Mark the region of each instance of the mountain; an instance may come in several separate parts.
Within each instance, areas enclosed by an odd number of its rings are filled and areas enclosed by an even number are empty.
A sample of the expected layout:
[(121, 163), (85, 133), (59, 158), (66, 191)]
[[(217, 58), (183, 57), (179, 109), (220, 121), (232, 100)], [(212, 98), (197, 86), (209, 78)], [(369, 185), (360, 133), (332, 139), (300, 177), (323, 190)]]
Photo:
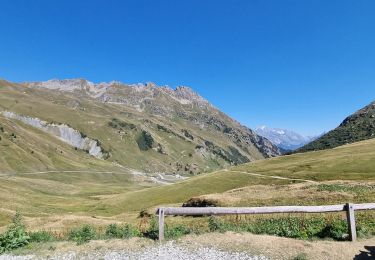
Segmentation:
[(363, 140), (370, 139), (375, 137), (375, 102), (372, 103), (361, 109), (344, 119), (344, 120), (338, 127), (331, 131), (325, 134), (316, 140), (306, 145), (298, 150), (300, 152), (312, 151), (317, 150), (322, 150), (332, 148), (339, 146), (356, 142)]
[(270, 128), (266, 126), (262, 126), (255, 129), (255, 132), (259, 135), (264, 137), (271, 141), (274, 144), (284, 151), (291, 151), (299, 148), (315, 139), (316, 137), (307, 136), (303, 136), (293, 131), (285, 129), (277, 128)]
[(197, 174), (247, 162), (279, 155), (280, 150), (264, 137), (259, 136), (253, 131), (227, 116), (190, 88), (186, 87), (171, 88), (150, 83), (144, 84), (126, 84), (119, 82), (112, 82), (95, 84), (84, 79), (69, 79), (38, 82), (13, 83), (0, 80), (0, 167), (0, 172), (26, 172), (50, 170), (101, 169), (130, 169), (134, 172), (181, 174)]

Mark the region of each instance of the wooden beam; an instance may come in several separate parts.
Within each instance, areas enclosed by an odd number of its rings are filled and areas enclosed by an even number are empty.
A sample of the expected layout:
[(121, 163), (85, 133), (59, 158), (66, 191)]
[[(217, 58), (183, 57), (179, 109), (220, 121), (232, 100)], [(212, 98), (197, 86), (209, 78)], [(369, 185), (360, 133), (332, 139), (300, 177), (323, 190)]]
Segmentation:
[(361, 204), (353, 204), (354, 210), (374, 210), (375, 208), (375, 203), (365, 203)]
[(351, 241), (355, 242), (357, 237), (356, 230), (355, 216), (354, 209), (354, 205), (350, 203), (347, 203), (346, 205), (347, 219), (348, 223), (348, 227), (349, 237)]
[(345, 205), (327, 205), (325, 206), (287, 206), (265, 207), (178, 207), (169, 207), (163, 208), (165, 215), (185, 215), (189, 216), (200, 215), (218, 215), (241, 214), (259, 214), (282, 213), (313, 213), (336, 212), (345, 211)]
[(186, 216), (209, 215), (219, 215), (242, 214), (261, 214), (284, 213), (314, 213), (337, 212), (346, 211), (348, 224), (348, 230), (351, 241), (355, 241), (357, 237), (356, 231), (355, 214), (355, 210), (375, 210), (375, 203), (354, 204), (348, 203), (347, 204), (335, 205), (313, 206), (287, 206), (265, 207), (173, 207), (159, 208), (156, 213), (159, 215), (159, 240), (164, 240), (164, 221), (165, 215), (182, 215)]
[(165, 211), (164, 213), (164, 208), (160, 208), (158, 209), (159, 219), (159, 241), (165, 240), (164, 239), (164, 215)]

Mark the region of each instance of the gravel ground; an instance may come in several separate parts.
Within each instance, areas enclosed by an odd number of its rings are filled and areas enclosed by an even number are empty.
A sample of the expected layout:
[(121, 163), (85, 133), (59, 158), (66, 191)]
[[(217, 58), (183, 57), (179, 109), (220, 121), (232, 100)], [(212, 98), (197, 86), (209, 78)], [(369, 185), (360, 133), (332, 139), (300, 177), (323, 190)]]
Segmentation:
[(58, 255), (51, 255), (48, 257), (39, 257), (31, 255), (24, 256), (0, 255), (0, 260), (27, 260), (42, 259), (71, 260), (80, 259), (84, 260), (88, 259), (119, 260), (135, 259), (150, 260), (158, 259), (162, 260), (173, 259), (194, 260), (198, 259), (207, 260), (215, 259), (226, 260), (266, 260), (266, 256), (252, 256), (245, 253), (230, 252), (217, 249), (210, 247), (200, 247), (194, 250), (188, 249), (173, 242), (167, 242), (169, 243), (148, 247), (139, 251), (116, 250), (112, 251), (99, 251), (80, 253), (71, 252)]

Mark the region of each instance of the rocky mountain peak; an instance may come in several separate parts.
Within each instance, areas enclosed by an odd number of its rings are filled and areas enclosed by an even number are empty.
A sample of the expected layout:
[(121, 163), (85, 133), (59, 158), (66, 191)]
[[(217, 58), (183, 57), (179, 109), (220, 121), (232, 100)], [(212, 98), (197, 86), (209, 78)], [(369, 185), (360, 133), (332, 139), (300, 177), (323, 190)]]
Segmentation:
[(317, 138), (317, 137), (304, 136), (291, 130), (278, 128), (270, 128), (264, 125), (255, 129), (255, 132), (259, 135), (264, 137), (268, 139), (274, 144), (280, 148), (284, 150), (294, 150), (308, 143)]
[(29, 87), (40, 88), (55, 89), (53, 90), (69, 91), (80, 90), (92, 87), (94, 86), (94, 83), (88, 81), (84, 79), (61, 79), (63, 80), (57, 79), (51, 79), (51, 80), (40, 82), (26, 82), (23, 84)]
[[(27, 95), (20, 95), (24, 98), (22, 104), (39, 105), (43, 106), (48, 103), (45, 109), (27, 111), (10, 106), (6, 107), (8, 111), (20, 116), (16, 118), (10, 116), (12, 120), (25, 122), (36, 128), (41, 127), (59, 139), (68, 140), (69, 144), (93, 156), (101, 151), (104, 159), (149, 172), (161, 172), (192, 174), (279, 155), (280, 150), (268, 140), (258, 135), (216, 108), (189, 87), (181, 86), (174, 88), (166, 86), (158, 86), (154, 83), (125, 84), (120, 82), (95, 83), (82, 79), (53, 80), (10, 85), (5, 83), (11, 90), (9, 96), (13, 93), (24, 93), (27, 87)], [(66, 113), (50, 114), (49, 108), (57, 105), (61, 109), (65, 109)], [(72, 129), (64, 129), (65, 125)], [(182, 160), (175, 161), (178, 156)], [(37, 119), (43, 120), (41, 124)], [(82, 143), (90, 145), (77, 145)]]
[(183, 86), (178, 86), (174, 91), (176, 97), (182, 100), (187, 100), (193, 102), (199, 102), (208, 103), (208, 101), (206, 100), (194, 91), (189, 87)]
[(106, 101), (123, 102), (127, 104), (135, 102), (126, 101), (123, 99), (132, 99), (132, 101), (142, 102), (145, 99), (152, 99), (158, 96), (163, 95), (178, 102), (183, 105), (191, 104), (195, 104), (202, 108), (210, 105), (210, 103), (190, 88), (185, 86), (178, 86), (175, 90), (167, 86), (158, 86), (152, 82), (132, 84), (125, 84), (118, 81), (112, 81), (108, 83), (104, 82), (98, 83), (97, 84), (82, 78), (76, 79), (64, 79), (62, 80), (56, 79), (40, 82), (25, 82), (24, 85), (34, 88), (42, 88), (70, 92), (77, 91), (81, 91), (90, 96), (96, 98), (100, 98)]
[(158, 86), (154, 83), (152, 82), (148, 82), (144, 85), (148, 88), (152, 88), (151, 89), (156, 87)]

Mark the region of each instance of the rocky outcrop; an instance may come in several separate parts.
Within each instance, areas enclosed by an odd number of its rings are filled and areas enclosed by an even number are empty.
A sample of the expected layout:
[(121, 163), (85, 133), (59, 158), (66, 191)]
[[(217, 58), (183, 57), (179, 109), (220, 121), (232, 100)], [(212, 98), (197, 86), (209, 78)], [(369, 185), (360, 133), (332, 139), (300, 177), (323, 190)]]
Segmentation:
[(49, 123), (40, 119), (27, 116), (19, 115), (15, 113), (8, 111), (2, 111), (1, 114), (5, 117), (18, 120), (28, 125), (32, 126), (48, 133), (58, 138), (68, 144), (76, 148), (87, 151), (91, 155), (98, 158), (102, 159), (107, 157), (108, 155), (101, 147), (98, 140), (91, 139), (86, 136), (77, 130), (74, 129), (65, 124)]
[[(114, 81), (107, 83), (102, 82), (97, 84), (83, 79), (72, 79), (58, 80), (54, 79), (43, 82), (26, 82), (22, 84), (32, 88), (40, 88), (70, 92), (81, 92), (105, 102), (114, 103), (119, 103), (141, 109), (143, 103), (144, 105), (155, 103), (151, 101), (167, 96), (182, 105), (189, 105), (193, 104), (202, 108), (210, 105), (209, 102), (188, 87), (180, 86), (175, 89), (166, 86), (160, 87), (157, 86), (153, 83), (124, 84), (120, 82)], [(154, 106), (161, 110), (165, 110), (167, 108), (163, 106)]]

